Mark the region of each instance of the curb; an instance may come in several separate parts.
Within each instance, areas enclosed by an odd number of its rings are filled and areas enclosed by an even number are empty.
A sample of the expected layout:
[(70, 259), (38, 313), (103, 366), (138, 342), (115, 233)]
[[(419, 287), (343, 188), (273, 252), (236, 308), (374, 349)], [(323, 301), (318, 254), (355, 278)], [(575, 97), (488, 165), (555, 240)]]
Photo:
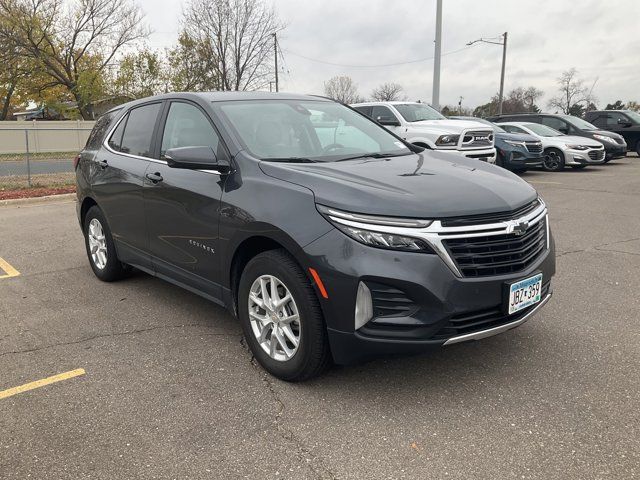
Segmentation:
[(2, 200), (0, 200), (0, 207), (7, 206), (22, 206), (37, 205), (55, 203), (62, 203), (76, 200), (76, 193), (70, 193), (68, 194), (62, 194), (46, 196), (25, 198)]

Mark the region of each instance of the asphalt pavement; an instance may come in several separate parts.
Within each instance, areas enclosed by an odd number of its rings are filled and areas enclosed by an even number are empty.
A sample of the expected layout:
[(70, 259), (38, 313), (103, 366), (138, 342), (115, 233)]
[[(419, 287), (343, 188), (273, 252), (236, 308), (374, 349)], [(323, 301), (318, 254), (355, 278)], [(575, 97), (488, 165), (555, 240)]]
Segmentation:
[[(428, 355), (379, 360), (362, 365), (335, 368), (312, 382), (288, 385), (265, 374), (251, 359), (236, 321), (220, 307), (144, 273), (114, 284), (100, 283), (89, 269), (73, 203), (0, 207), (0, 294), (0, 479), (258, 478), (329, 479), (628, 479), (640, 476), (640, 301), (637, 292), (640, 281), (640, 158), (628, 157), (603, 166), (558, 173), (533, 172), (522, 175), (538, 189), (548, 204), (559, 256), (554, 298), (537, 316), (516, 330), (477, 342), (454, 345)], [(79, 368), (84, 373), (4, 398), (1, 392)]]

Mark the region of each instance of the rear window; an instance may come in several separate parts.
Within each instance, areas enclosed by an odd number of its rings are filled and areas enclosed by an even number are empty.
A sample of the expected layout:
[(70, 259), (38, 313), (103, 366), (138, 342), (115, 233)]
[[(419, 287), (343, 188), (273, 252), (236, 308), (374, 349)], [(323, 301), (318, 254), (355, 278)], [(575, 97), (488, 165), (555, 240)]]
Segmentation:
[(90, 134), (85, 147), (86, 150), (98, 150), (107, 132), (120, 110), (114, 110), (105, 114), (98, 118)]

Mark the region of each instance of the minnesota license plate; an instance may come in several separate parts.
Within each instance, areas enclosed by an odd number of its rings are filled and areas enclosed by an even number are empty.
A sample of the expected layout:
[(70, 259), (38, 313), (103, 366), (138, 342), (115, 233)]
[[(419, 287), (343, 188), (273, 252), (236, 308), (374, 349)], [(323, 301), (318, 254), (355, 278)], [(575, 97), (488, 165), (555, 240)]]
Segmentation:
[(538, 274), (534, 276), (514, 283), (509, 286), (508, 313), (510, 315), (537, 303), (541, 301), (542, 279), (542, 274)]

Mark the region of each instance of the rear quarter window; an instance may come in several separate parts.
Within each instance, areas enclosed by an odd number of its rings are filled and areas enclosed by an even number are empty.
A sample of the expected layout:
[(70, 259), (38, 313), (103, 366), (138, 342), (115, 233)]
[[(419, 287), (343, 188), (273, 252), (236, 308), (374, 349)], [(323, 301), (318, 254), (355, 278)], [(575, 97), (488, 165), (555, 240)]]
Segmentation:
[(107, 132), (120, 111), (121, 110), (114, 110), (105, 114), (98, 118), (90, 134), (85, 147), (86, 150), (98, 150), (100, 147)]

